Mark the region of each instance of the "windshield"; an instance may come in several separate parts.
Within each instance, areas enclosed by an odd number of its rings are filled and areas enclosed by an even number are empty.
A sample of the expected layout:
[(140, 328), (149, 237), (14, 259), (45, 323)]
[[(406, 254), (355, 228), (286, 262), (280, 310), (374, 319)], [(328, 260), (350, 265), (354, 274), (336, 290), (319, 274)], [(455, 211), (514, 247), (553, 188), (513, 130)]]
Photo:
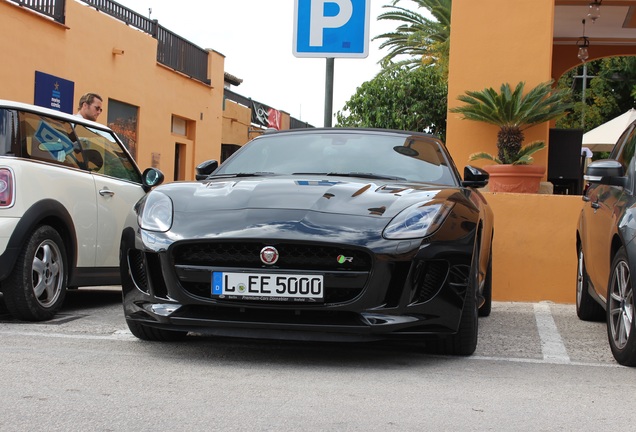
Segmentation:
[(354, 132), (322, 133), (316, 132), (266, 135), (253, 140), (229, 159), (215, 172), (213, 176), (226, 175), (283, 175), (302, 174), (337, 175), (414, 181), (450, 185), (457, 185), (445, 148), (436, 140), (430, 137), (386, 134), (356, 131)]

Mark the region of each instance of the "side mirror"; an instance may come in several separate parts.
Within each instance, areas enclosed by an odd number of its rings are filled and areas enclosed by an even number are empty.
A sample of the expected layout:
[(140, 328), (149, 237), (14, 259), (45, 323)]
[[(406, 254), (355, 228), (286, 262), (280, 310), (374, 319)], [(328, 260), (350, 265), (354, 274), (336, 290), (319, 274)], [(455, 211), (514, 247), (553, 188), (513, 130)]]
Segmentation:
[(589, 182), (625, 187), (627, 178), (625, 169), (621, 163), (615, 160), (609, 159), (599, 160), (592, 162), (588, 165), (584, 179)]
[(154, 187), (159, 185), (163, 182), (165, 177), (161, 171), (155, 168), (147, 168), (142, 175), (142, 183), (145, 189), (148, 190)]
[(464, 168), (464, 179), (462, 182), (462, 186), (466, 187), (479, 188), (485, 187), (488, 183), (489, 179), (489, 174), (485, 171), (479, 168), (469, 165)]
[(213, 172), (217, 169), (219, 165), (218, 161), (214, 160), (209, 160), (204, 162), (203, 162), (196, 167), (196, 174), (195, 176), (196, 180), (205, 180), (209, 174)]

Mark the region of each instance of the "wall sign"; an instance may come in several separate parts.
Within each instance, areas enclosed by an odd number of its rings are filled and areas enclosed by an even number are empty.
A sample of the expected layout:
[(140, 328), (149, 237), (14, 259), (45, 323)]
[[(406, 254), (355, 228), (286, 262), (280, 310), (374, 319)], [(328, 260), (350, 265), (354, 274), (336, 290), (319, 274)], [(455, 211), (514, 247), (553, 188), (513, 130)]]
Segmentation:
[(72, 114), (74, 110), (74, 82), (58, 77), (38, 71), (35, 71), (35, 78), (34, 105), (53, 109), (67, 113)]

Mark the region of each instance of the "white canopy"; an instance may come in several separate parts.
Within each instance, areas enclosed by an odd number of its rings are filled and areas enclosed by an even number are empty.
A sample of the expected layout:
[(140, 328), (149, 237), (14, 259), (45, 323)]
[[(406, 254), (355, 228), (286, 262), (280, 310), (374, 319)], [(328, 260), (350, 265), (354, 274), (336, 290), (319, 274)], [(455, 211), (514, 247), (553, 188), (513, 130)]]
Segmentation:
[(633, 108), (617, 117), (583, 134), (582, 146), (588, 148), (593, 151), (611, 151), (621, 135), (624, 131), (636, 118), (636, 109)]

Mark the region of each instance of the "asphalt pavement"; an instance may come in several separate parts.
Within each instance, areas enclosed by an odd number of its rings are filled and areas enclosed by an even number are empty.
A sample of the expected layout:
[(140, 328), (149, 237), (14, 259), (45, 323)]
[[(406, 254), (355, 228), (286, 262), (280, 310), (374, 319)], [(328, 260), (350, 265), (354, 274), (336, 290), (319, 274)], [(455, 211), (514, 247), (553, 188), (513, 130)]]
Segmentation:
[(119, 290), (111, 288), (70, 292), (66, 306), (55, 320), (44, 323), (20, 323), (0, 311), (0, 400), (2, 408), (0, 430), (4, 432), (49, 431), (265, 431), (517, 431), (587, 431), (631, 429), (634, 422), (632, 401), (636, 391), (636, 368), (626, 368), (615, 363), (608, 346), (605, 324), (578, 321), (574, 306), (549, 303), (494, 303), (491, 316), (480, 320), (480, 339), (476, 353), (468, 357), (435, 356), (419, 345), (391, 343), (328, 344), (193, 337), (182, 343), (154, 343), (141, 341), (132, 336), (124, 323)]

